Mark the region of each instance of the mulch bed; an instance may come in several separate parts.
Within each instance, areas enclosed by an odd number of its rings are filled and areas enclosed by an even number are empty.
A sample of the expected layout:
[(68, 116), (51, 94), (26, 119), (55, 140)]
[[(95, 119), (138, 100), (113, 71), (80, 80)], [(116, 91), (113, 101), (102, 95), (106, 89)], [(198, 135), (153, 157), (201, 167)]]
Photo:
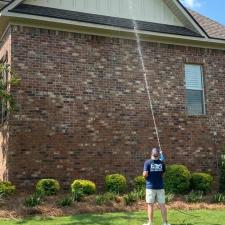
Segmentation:
[[(135, 203), (131, 206), (126, 206), (122, 198), (119, 197), (116, 202), (111, 202), (105, 205), (101, 206), (97, 205), (95, 201), (95, 196), (91, 196), (86, 198), (83, 202), (79, 202), (75, 203), (70, 207), (60, 207), (57, 205), (57, 201), (66, 195), (59, 195), (51, 197), (46, 197), (44, 202), (39, 206), (32, 208), (28, 208), (23, 205), (26, 195), (20, 194), (15, 197), (11, 197), (7, 199), (0, 200), (0, 218), (9, 218), (14, 219), (31, 216), (35, 216), (37, 215), (45, 217), (65, 216), (74, 215), (85, 213), (96, 213), (119, 212), (128, 212), (144, 210), (146, 209), (146, 205), (144, 201), (140, 201)], [(168, 205), (168, 208), (174, 209), (185, 210), (196, 210), (200, 209), (221, 210), (225, 210), (225, 204), (219, 204), (201, 203), (189, 204), (184, 202), (181, 198), (178, 198)]]

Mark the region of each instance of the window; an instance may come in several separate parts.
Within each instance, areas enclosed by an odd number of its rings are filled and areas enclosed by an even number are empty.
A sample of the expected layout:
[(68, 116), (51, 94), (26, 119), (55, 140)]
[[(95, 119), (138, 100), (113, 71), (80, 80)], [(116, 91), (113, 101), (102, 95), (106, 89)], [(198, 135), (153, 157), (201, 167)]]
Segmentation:
[(199, 65), (186, 64), (185, 67), (185, 77), (186, 97), (186, 103), (187, 113), (190, 115), (201, 115), (205, 114), (205, 108), (204, 89), (204, 84), (202, 67), (203, 66)]

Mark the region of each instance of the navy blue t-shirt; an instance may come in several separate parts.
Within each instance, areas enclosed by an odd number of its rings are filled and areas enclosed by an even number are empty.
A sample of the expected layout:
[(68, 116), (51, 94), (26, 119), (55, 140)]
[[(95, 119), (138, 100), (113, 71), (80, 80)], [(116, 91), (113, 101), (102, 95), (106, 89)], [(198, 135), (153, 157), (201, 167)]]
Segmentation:
[(149, 189), (154, 189), (158, 190), (160, 189), (164, 189), (163, 178), (163, 174), (165, 171), (165, 163), (160, 160), (147, 160), (144, 164), (144, 171), (146, 171), (148, 172), (148, 176), (146, 179), (146, 188)]

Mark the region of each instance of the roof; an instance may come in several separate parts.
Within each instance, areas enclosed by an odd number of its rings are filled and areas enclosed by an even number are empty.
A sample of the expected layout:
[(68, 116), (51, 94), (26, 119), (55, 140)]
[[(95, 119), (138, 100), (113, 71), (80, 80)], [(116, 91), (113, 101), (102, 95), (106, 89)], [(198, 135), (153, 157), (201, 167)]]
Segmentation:
[(225, 26), (215, 21), (211, 20), (211, 19), (200, 14), (196, 12), (189, 9), (188, 11), (190, 12), (190, 13), (199, 24), (204, 30), (208, 35), (208, 36), (212, 38), (223, 39), (225, 40)]
[(0, 9), (4, 7), (6, 5), (12, 2), (14, 0), (0, 0)]
[[(90, 14), (77, 12), (73, 12), (65, 10), (58, 10), (51, 8), (47, 8), (38, 6), (34, 6), (21, 4), (15, 8), (14, 8), (13, 12), (18, 12), (37, 15), (44, 16), (67, 19), (71, 19), (84, 22), (115, 26), (126, 28), (131, 28), (133, 27), (131, 23), (128, 19), (117, 18), (113, 17), (97, 15)], [(208, 36), (208, 37), (212, 38), (225, 40), (225, 26), (202, 15), (185, 7), (179, 2), (184, 8), (187, 12), (197, 23)], [(189, 29), (176, 26), (161, 24), (139, 21), (138, 20), (138, 25), (140, 30), (144, 30), (148, 31), (166, 33), (181, 35), (199, 37), (199, 34)], [(0, 0), (0, 9), (4, 7), (15, 0)]]
[[(63, 19), (67, 20), (71, 20), (90, 23), (119, 27), (124, 28), (133, 29), (134, 25), (132, 20), (128, 19), (114, 17), (92, 14), (72, 11), (52, 8), (25, 4), (20, 4), (15, 8), (10, 11), (18, 13), (23, 13), (31, 15), (43, 16), (47, 17)], [(162, 24), (157, 23), (140, 21), (136, 21), (139, 30), (155, 32), (172, 34), (188, 36), (197, 37), (202, 37), (201, 35), (187, 28), (178, 26)]]

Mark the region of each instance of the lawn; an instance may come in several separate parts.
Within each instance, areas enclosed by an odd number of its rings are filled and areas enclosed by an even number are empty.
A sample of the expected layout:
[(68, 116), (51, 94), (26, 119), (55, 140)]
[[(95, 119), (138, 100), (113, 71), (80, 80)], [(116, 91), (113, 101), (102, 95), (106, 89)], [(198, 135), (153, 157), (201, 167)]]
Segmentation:
[[(53, 218), (46, 219), (36, 218), (29, 219), (23, 220), (0, 220), (0, 225), (61, 225), (82, 225), (86, 224), (97, 225), (142, 225), (146, 220), (146, 216), (145, 212), (137, 212), (135, 213), (116, 213), (99, 215), (95, 214), (74, 216), (67, 217)], [(218, 211), (200, 210), (195, 211), (188, 211), (192, 216), (185, 215), (180, 213), (176, 211), (170, 211), (169, 213), (170, 223), (174, 225), (225, 225), (225, 211)], [(155, 216), (156, 218), (155, 225), (162, 225), (159, 211), (157, 211)]]

